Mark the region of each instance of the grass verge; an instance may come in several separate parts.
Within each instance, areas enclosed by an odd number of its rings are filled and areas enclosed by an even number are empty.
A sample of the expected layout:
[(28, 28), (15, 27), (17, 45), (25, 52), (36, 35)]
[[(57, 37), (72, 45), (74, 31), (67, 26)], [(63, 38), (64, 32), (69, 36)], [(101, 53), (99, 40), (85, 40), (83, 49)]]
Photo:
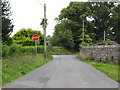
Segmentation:
[(28, 54), (22, 54), (22, 55), (15, 57), (13, 57), (5, 59), (2, 60), (2, 86), (4, 86), (9, 83), (21, 76), (26, 74), (35, 69), (45, 64), (51, 60), (52, 60), (52, 56), (48, 56), (47, 58), (44, 58), (42, 54), (38, 54), (38, 55), (31, 54), (27, 55)]
[[(2, 86), (4, 86), (9, 83), (13, 81), (23, 75), (28, 73), (33, 70), (34, 70), (39, 67), (45, 64), (51, 60), (52, 58), (51, 54), (52, 55), (67, 55), (72, 53), (62, 47), (56, 47), (48, 46), (47, 50), (48, 52), (48, 57), (45, 59), (43, 56), (43, 54), (40, 54), (41, 53), (43, 53), (43, 46), (41, 46), (38, 48), (38, 52), (39, 54), (37, 56), (35, 55), (34, 48), (36, 47), (28, 46), (20, 47), (23, 49), (17, 48), (14, 48), (16, 47), (18, 46), (16, 46), (13, 48), (15, 49), (11, 48), (12, 49), (11, 54), (14, 51), (15, 54), (10, 55), (10, 54), (9, 52), (8, 56), (4, 57), (2, 61)], [(7, 53), (8, 50), (3, 50)], [(21, 53), (21, 50), (23, 50), (23, 53)], [(29, 55), (25, 53), (28, 52), (29, 54)], [(34, 52), (34, 53), (32, 53), (30, 52)], [(12, 47), (15, 45), (11, 46)]]
[(116, 81), (120, 83), (120, 78), (119, 80), (120, 76), (117, 74), (119, 74), (118, 71), (119, 73), (118, 69), (119, 71), (118, 66), (118, 64), (110, 63), (97, 62), (85, 59), (81, 58), (81, 56), (78, 56), (78, 58), (86, 63), (90, 64), (91, 65), (97, 69), (104, 73), (111, 78)]
[[(44, 56), (43, 58), (44, 46), (38, 46), (38, 53), (39, 53), (36, 57), (35, 52), (35, 47), (31, 46), (22, 46), (14, 44), (10, 46), (5, 45), (3, 49), (3, 56), (4, 56), (2, 60), (2, 86), (4, 86), (9, 83), (22, 76), (25, 74), (29, 73), (30, 71), (34, 70), (39, 67), (45, 64), (51, 60), (52, 58), (51, 54), (52, 55), (67, 55), (72, 54), (71, 52), (67, 50), (62, 47), (56, 47), (48, 46), (47, 48), (48, 54), (48, 56), (45, 60)], [(1, 71), (0, 74), (1, 76)]]
[(2, 59), (0, 57), (0, 87), (2, 87)]

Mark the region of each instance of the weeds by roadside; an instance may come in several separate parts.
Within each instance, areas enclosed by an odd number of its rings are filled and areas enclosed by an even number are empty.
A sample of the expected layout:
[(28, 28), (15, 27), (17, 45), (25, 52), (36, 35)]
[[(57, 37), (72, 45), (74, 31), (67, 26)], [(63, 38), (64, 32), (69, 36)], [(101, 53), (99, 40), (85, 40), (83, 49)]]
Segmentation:
[(90, 64), (91, 65), (97, 69), (104, 73), (108, 76), (112, 78), (114, 80), (120, 83), (120, 78), (119, 80), (120, 77), (118, 71), (119, 73), (119, 68), (118, 70), (119, 65), (114, 63), (109, 63), (99, 62), (91, 60), (89, 59), (91, 58), (84, 58), (80, 56), (82, 55), (78, 55), (78, 58), (86, 63)]
[(28, 73), (33, 70), (45, 64), (51, 60), (52, 60), (52, 56), (48, 56), (47, 58), (44, 58), (42, 54), (40, 54), (36, 55), (32, 54), (27, 55), (29, 54), (25, 54), (21, 55), (18, 57), (3, 59), (2, 66), (2, 75), (3, 83), (2, 81), (3, 86), (12, 81), (23, 75)]
[[(48, 46), (47, 49), (47, 53), (48, 57), (46, 58), (43, 57), (44, 50), (44, 46), (38, 46), (38, 55), (35, 54), (35, 46), (23, 46), (15, 44), (10, 45), (12, 46), (4, 45), (3, 47), (3, 51), (2, 68), (2, 86), (7, 85), (5, 84), (9, 83), (23, 75), (28, 73), (33, 70), (45, 64), (51, 60), (52, 60), (52, 55), (64, 55), (66, 54), (67, 55), (72, 53), (70, 52), (65, 49), (61, 47), (56, 47)], [(1, 75), (1, 71), (0, 73)]]

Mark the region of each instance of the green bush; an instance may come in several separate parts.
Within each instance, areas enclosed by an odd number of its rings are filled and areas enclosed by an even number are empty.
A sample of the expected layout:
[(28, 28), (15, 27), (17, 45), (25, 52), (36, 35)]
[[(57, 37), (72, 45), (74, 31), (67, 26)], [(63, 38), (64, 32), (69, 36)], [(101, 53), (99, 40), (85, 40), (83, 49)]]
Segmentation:
[[(26, 39), (22, 41), (22, 45), (25, 46), (31, 46), (35, 45), (35, 41), (31, 40), (33, 39), (27, 38)], [(37, 41), (37, 44), (39, 44), (41, 43)]]
[[(17, 55), (25, 53), (28, 54), (35, 54), (36, 52), (36, 47), (34, 46), (23, 46), (13, 43), (15, 44), (13, 44), (9, 46), (5, 44), (3, 44), (2, 49), (2, 57), (16, 56)], [(38, 53), (43, 53), (44, 51), (44, 47), (43, 46), (39, 46), (37, 47)]]
[(38, 46), (38, 53), (44, 53), (44, 46)]
[(22, 46), (21, 45), (13, 44), (10, 46), (9, 45), (10, 49), (10, 55), (19, 54), (21, 53), (21, 50)]
[[(2, 57), (6, 58), (7, 57), (17, 56), (21, 54), (36, 54), (36, 47), (34, 46), (25, 46), (19, 45), (15, 43), (9, 46), (5, 44), (3, 44), (2, 51)], [(63, 54), (67, 55), (65, 54), (71, 54), (71, 52), (67, 50), (62, 47), (59, 47), (47, 46), (47, 54), (54, 55), (65, 55)], [(37, 46), (37, 50), (38, 54), (43, 54), (44, 52), (44, 46)]]
[(12, 44), (9, 46), (5, 44), (3, 44), (2, 47), (2, 57), (8, 57), (16, 54), (16, 55), (21, 53), (21, 50), (22, 46), (16, 44)]
[(3, 46), (2, 44), (2, 57), (6, 57), (6, 56), (10, 55), (10, 47), (8, 45), (4, 44)]
[[(22, 50), (21, 48), (22, 53), (35, 53), (36, 51), (36, 47), (34, 46), (23, 46)], [(38, 53), (43, 53), (44, 51), (44, 46), (37, 46), (37, 49)]]
[(56, 46), (61, 46), (69, 50), (72, 50), (73, 49), (75, 45), (73, 35), (71, 30), (67, 29), (66, 29), (62, 31), (57, 30), (60, 32), (55, 32), (55, 34), (50, 40), (51, 45)]
[(31, 28), (27, 29), (24, 28), (22, 29), (12, 36), (12, 38), (13, 42), (24, 46), (31, 46), (35, 45), (35, 41), (33, 40), (32, 39), (32, 35), (37, 34), (39, 35), (39, 40), (37, 41), (38, 45), (43, 45), (44, 39), (43, 37), (45, 36), (39, 31), (30, 29)]
[(2, 57), (2, 42), (0, 40), (0, 60)]

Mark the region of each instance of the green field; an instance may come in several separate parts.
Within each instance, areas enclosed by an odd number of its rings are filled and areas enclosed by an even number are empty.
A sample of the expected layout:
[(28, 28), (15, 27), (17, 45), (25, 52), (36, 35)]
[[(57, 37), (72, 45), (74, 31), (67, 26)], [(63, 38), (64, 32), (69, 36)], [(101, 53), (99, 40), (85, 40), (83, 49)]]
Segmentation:
[[(91, 65), (97, 69), (104, 73), (108, 76), (112, 78), (114, 80), (118, 82), (120, 82), (120, 78), (119, 80), (120, 77), (118, 72), (119, 68), (118, 70), (118, 64), (110, 63), (96, 62), (84, 59), (79, 56), (78, 57), (78, 58), (86, 63), (90, 64)], [(118, 79), (118, 77), (119, 77), (119, 78)]]

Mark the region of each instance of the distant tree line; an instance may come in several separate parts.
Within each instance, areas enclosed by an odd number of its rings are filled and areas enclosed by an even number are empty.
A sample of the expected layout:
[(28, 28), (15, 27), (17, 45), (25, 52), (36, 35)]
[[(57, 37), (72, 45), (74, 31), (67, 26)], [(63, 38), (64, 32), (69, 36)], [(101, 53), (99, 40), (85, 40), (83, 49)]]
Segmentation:
[(54, 34), (51, 40), (52, 45), (59, 45), (63, 46), (68, 49), (80, 50), (79, 49), (79, 44), (82, 43), (83, 39), (83, 20), (84, 22), (84, 33), (85, 31), (84, 38), (84, 42), (87, 43), (91, 44), (96, 43), (103, 41), (104, 37), (104, 32), (106, 32), (106, 40), (108, 39), (115, 42), (120, 43), (120, 37), (119, 39), (120, 31), (120, 6), (118, 3), (112, 2), (71, 2), (67, 7), (62, 9), (60, 15), (56, 18), (55, 19), (58, 23), (55, 27)]

